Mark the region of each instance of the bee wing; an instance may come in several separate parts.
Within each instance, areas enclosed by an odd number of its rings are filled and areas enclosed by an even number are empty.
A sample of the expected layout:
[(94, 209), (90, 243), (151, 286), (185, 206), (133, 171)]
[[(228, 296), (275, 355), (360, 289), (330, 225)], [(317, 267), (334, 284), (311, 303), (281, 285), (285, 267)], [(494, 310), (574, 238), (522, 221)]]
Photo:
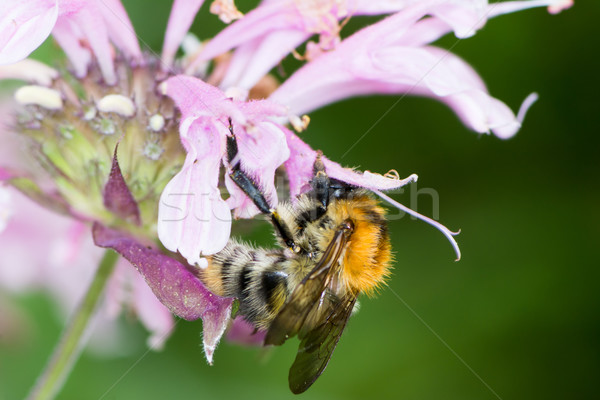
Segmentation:
[(291, 391), (296, 394), (302, 393), (310, 387), (321, 374), (327, 365), (338, 342), (349, 318), (352, 312), (357, 296), (353, 293), (347, 293), (339, 302), (331, 304), (331, 312), (324, 322), (308, 332), (299, 334), (301, 340), (296, 358), (289, 372), (289, 383)]
[(325, 291), (332, 278), (339, 270), (339, 259), (348, 240), (347, 229), (341, 228), (336, 231), (333, 239), (328, 246), (320, 260), (295, 289), (286, 303), (281, 309), (273, 321), (266, 335), (264, 345), (281, 345), (290, 337), (295, 336), (303, 326), (309, 314), (316, 315), (310, 311), (318, 311), (318, 307), (323, 303), (320, 299), (325, 295)]

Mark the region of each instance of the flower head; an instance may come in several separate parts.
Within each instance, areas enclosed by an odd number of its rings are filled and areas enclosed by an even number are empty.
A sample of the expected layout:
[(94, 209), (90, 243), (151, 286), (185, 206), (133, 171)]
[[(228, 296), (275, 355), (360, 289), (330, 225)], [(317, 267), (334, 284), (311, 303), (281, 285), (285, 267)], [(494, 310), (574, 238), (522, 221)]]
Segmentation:
[[(0, 16), (0, 64), (11, 64), (25, 57), (51, 33), (71, 62), (67, 71), (61, 72), (28, 60), (0, 68), (0, 78), (19, 78), (29, 82), (14, 93), (21, 110), (14, 126), (46, 173), (16, 168), (0, 169), (0, 178), (37, 201), (92, 227), (95, 244), (116, 250), (136, 268), (156, 296), (173, 313), (187, 319), (203, 318), (205, 351), (209, 360), (230, 316), (232, 299), (221, 299), (206, 290), (191, 270), (204, 262), (202, 256), (219, 252), (227, 243), (231, 229), (231, 209), (235, 218), (250, 218), (259, 211), (228, 175), (239, 167), (264, 193), (271, 208), (278, 202), (274, 179), (276, 170), (283, 165), (288, 176), (292, 201), (309, 186), (317, 153), (286, 125), (305, 129), (309, 119), (301, 115), (343, 98), (371, 94), (413, 94), (432, 97), (446, 103), (470, 129), (508, 139), (519, 130), (531, 96), (517, 115), (489, 94), (482, 80), (463, 59), (430, 44), (451, 31), (460, 39), (473, 35), (490, 17), (534, 6), (549, 6), (553, 12), (569, 5), (563, 0), (539, 0), (488, 4), (485, 0), (366, 1), (362, 0), (266, 1), (243, 17), (230, 1), (214, 1), (210, 9), (232, 25), (179, 61), (174, 58), (203, 0), (174, 0), (161, 57), (142, 54), (124, 8), (118, 0), (36, 0), (25, 3), (9, 0)], [(379, 174), (348, 169), (321, 155), (329, 177), (375, 191), (395, 189), (417, 179), (415, 174), (401, 180), (397, 173)], [(278, 87), (267, 72), (315, 33), (319, 43), (308, 43), (303, 66)], [(345, 19), (358, 15), (387, 15), (391, 15), (346, 38), (341, 33)], [(234, 134), (238, 144), (238, 155), (230, 158), (226, 143)], [(452, 233), (428, 220), (443, 231), (454, 244)], [(251, 94), (262, 93), (263, 99), (253, 99)], [(157, 236), (166, 250), (155, 244)], [(213, 70), (202, 67), (212, 62)], [(223, 199), (223, 185), (229, 196)]]

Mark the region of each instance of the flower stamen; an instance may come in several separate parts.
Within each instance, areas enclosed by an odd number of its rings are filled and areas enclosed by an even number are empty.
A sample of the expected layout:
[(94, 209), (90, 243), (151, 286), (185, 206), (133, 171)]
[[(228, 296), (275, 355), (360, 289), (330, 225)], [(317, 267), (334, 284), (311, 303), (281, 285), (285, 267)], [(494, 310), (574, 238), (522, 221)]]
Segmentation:
[(135, 106), (132, 100), (124, 95), (115, 94), (111, 94), (105, 96), (97, 102), (98, 111), (110, 113), (112, 112), (124, 117), (132, 117), (135, 113)]
[(453, 236), (460, 234), (460, 230), (456, 232), (451, 231), (446, 227), (438, 222), (415, 211), (409, 208), (394, 200), (380, 191), (375, 189), (374, 192), (383, 199), (395, 207), (406, 213), (419, 219), (429, 224), (439, 230), (450, 242), (455, 252), (457, 257), (455, 261), (459, 261), (461, 257), (460, 249), (456, 241)]
[(41, 86), (35, 85), (27, 85), (16, 90), (14, 97), (17, 102), (22, 105), (36, 105), (49, 110), (60, 110), (63, 106), (62, 95), (56, 90)]
[(218, 15), (221, 20), (225, 23), (228, 24), (235, 20), (242, 18), (245, 15), (239, 11), (235, 5), (233, 0), (214, 0), (210, 7), (210, 12), (213, 14)]

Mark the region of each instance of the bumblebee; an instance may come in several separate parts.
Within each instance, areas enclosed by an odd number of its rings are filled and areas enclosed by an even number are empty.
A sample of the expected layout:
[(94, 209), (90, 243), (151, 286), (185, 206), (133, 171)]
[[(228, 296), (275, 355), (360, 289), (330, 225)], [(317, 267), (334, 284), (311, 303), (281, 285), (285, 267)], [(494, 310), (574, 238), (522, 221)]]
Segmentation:
[(297, 355), (289, 373), (289, 384), (292, 392), (298, 394), (308, 389), (323, 372), (345, 327), (360, 293), (372, 294), (382, 284), (390, 273), (391, 261), (391, 248), (384, 210), (368, 191), (328, 178), (319, 153), (314, 164), (314, 174), (309, 191), (298, 197), (294, 203), (283, 202), (272, 210), (257, 185), (241, 169), (237, 157), (237, 143), (230, 124), (231, 134), (228, 138), (227, 147), (230, 177), (252, 200), (261, 212), (267, 215), (273, 226), (280, 248), (271, 249), (259, 248), (231, 239), (222, 251), (208, 258), (208, 267), (200, 272), (200, 278), (214, 294), (239, 298), (239, 314), (258, 329), (266, 330), (265, 345), (280, 345), (296, 334), (300, 340)]

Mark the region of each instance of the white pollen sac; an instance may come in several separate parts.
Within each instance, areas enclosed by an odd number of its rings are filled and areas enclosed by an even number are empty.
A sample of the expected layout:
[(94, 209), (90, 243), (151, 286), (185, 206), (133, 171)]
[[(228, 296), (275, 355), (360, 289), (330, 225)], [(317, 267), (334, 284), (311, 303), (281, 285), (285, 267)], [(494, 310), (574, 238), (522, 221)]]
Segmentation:
[(158, 90), (160, 94), (165, 95), (167, 94), (167, 82), (165, 81), (158, 85)]
[(33, 85), (28, 85), (20, 88), (15, 92), (14, 97), (19, 104), (26, 105), (36, 105), (51, 110), (58, 110), (63, 107), (63, 103), (60, 91), (41, 86)]
[(125, 96), (117, 94), (111, 94), (105, 96), (97, 102), (97, 107), (99, 111), (104, 112), (116, 113), (117, 114), (126, 117), (132, 117), (135, 113), (135, 106), (131, 99)]
[(163, 116), (159, 114), (155, 114), (150, 117), (149, 122), (149, 127), (152, 131), (157, 132), (161, 131), (163, 128), (165, 124), (165, 120)]

